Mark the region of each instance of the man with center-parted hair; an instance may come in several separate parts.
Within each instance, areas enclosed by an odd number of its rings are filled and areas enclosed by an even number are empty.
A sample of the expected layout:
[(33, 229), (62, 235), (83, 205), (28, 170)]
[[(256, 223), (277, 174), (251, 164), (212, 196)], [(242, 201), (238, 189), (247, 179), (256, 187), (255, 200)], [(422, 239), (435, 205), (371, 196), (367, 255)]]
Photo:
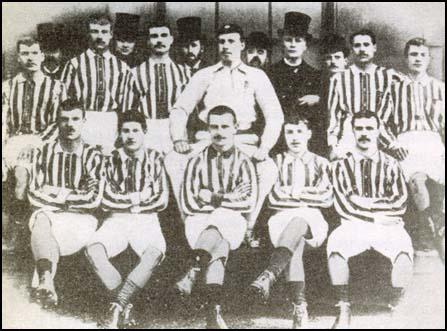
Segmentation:
[[(321, 212), (320, 208), (329, 208), (332, 204), (332, 185), (330, 179), (330, 164), (326, 159), (313, 153), (308, 150), (308, 143), (312, 134), (308, 121), (302, 114), (298, 113), (286, 118), (281, 139), (285, 140), (286, 150), (275, 155), (274, 159), (279, 172), (279, 177), (269, 196), (269, 207), (275, 211), (268, 221), (270, 237), (274, 249), (268, 266), (251, 285), (251, 289), (262, 295), (266, 300), (269, 296), (273, 285), (284, 270), (293, 307), (293, 328), (306, 328), (308, 324), (308, 317), (305, 293), (305, 280), (303, 258), (303, 254), (306, 244), (312, 247), (319, 247), (326, 240), (328, 225)], [(307, 235), (310, 230), (310, 239)]]
[(110, 52), (111, 41), (113, 36), (113, 24), (111, 18), (104, 14), (100, 14), (90, 16), (87, 21), (88, 49), (84, 52), (68, 61), (63, 71), (61, 80), (65, 84), (69, 96), (77, 99), (82, 102), (86, 111), (104, 112), (117, 111), (121, 112), (130, 108), (126, 101), (128, 101), (127, 92), (129, 91), (131, 80), (131, 73), (127, 64), (119, 59)]
[(226, 324), (221, 315), (222, 286), (224, 281), (225, 269), (230, 250), (235, 250), (241, 245), (247, 230), (247, 221), (241, 214), (249, 212), (254, 208), (258, 192), (256, 175), (254, 166), (248, 157), (235, 146), (236, 122), (236, 116), (233, 110), (225, 106), (218, 106), (211, 109), (207, 116), (208, 128), (212, 141), (211, 145), (189, 160), (184, 178), (181, 196), (181, 204), (183, 211), (186, 215), (185, 224), (185, 231), (188, 242), (193, 251), (193, 257), (190, 263), (190, 268), (186, 274), (175, 286), (183, 295), (189, 295), (200, 276), (204, 276), (207, 293), (207, 328), (227, 328)]
[(403, 296), (405, 288), (411, 280), (413, 268), (413, 249), (411, 240), (404, 227), (402, 217), (406, 210), (407, 198), (407, 190), (404, 176), (398, 161), (378, 149), (379, 128), (380, 122), (375, 112), (361, 112), (353, 114), (352, 123), (356, 146), (354, 150), (342, 159), (332, 162), (332, 182), (334, 190), (334, 202), (336, 210), (341, 219), (341, 224), (330, 234), (327, 245), (328, 265), (332, 284), (337, 290), (339, 314), (333, 327), (342, 329), (349, 328), (351, 316), (349, 288), (349, 259), (371, 249), (375, 250), (389, 259), (392, 265), (391, 281), (393, 288), (390, 294), (390, 309), (395, 310)]
[[(159, 224), (158, 213), (167, 207), (168, 199), (168, 184), (161, 156), (158, 152), (145, 147), (144, 142), (146, 128), (146, 120), (142, 114), (134, 110), (130, 110), (119, 116), (118, 129), (123, 147), (114, 150), (105, 163), (105, 181), (104, 196), (102, 202), (103, 209), (111, 213), (91, 239), (86, 250), (87, 256), (95, 271), (108, 291), (111, 303), (106, 312), (105, 318), (101, 323), (108, 328), (128, 327), (134, 324), (130, 316), (132, 298), (143, 288), (150, 278), (153, 271), (163, 260), (166, 249), (166, 244)], [(110, 259), (124, 251), (130, 245), (139, 258), (139, 262), (132, 270), (124, 281), (116, 268), (111, 264)]]
[(103, 157), (96, 149), (84, 143), (81, 139), (81, 130), (85, 121), (85, 112), (81, 103), (71, 98), (61, 103), (57, 114), (58, 138), (34, 150), (29, 168), (29, 189), (28, 198), (34, 210), (29, 223), (31, 234), (31, 248), (35, 263), (35, 272), (32, 285), (36, 299), (45, 307), (57, 305), (58, 298), (54, 285), (54, 278), (60, 256), (66, 256), (74, 254), (83, 249), (97, 228), (97, 219), (90, 213), (99, 206), (103, 187), (101, 179)]

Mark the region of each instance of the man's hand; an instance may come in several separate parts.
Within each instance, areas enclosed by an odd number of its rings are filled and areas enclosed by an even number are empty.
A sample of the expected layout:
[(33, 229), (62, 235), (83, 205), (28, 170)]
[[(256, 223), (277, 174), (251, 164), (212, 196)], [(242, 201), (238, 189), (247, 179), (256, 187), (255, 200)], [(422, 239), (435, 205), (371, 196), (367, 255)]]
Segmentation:
[(211, 203), (212, 193), (210, 190), (206, 189), (201, 189), (199, 192), (199, 199), (206, 203)]
[(88, 177), (83, 183), (83, 184), (81, 187), (82, 190), (89, 191), (94, 190), (97, 186), (99, 182), (98, 180), (92, 177)]
[(398, 161), (403, 161), (408, 155), (408, 149), (402, 146), (400, 143), (396, 142), (389, 146), (390, 151), (391, 151), (395, 156)]
[(317, 95), (307, 95), (298, 99), (298, 104), (300, 105), (304, 105), (313, 106), (319, 103), (320, 101), (320, 97)]
[(233, 202), (241, 201), (243, 199), (251, 193), (251, 185), (247, 183), (241, 183), (230, 193), (225, 194), (225, 198)]
[(31, 162), (32, 155), (34, 150), (34, 148), (32, 145), (28, 145), (21, 149), (21, 150), (18, 155), (17, 160), (23, 162)]
[(191, 151), (191, 147), (189, 143), (185, 140), (179, 140), (175, 142), (174, 143), (174, 150), (178, 153), (183, 154), (187, 154)]
[(263, 161), (268, 158), (268, 156), (269, 150), (265, 148), (260, 147), (260, 148), (256, 149), (258, 150), (253, 154), (252, 158), (258, 161)]

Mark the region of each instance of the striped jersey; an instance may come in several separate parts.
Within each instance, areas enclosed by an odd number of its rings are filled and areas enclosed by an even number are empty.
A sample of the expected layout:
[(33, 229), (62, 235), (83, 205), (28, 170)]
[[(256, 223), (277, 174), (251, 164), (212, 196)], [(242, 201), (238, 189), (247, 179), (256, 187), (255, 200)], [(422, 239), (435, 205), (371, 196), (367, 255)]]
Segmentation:
[(121, 147), (113, 151), (111, 155), (106, 162), (105, 168), (106, 178), (106, 182), (104, 190), (104, 197), (102, 203), (103, 208), (107, 210), (126, 212), (130, 212), (131, 208), (134, 207), (131, 194), (139, 193), (139, 212), (144, 212), (149, 213), (158, 212), (166, 208), (169, 194), (167, 178), (161, 154), (154, 150), (148, 149), (142, 150), (134, 157), (128, 156)]
[[(349, 68), (342, 72), (336, 74), (331, 78), (329, 86), (328, 103), (329, 115), (328, 142), (331, 146), (338, 142), (343, 135), (343, 128), (346, 121), (350, 121), (353, 114), (360, 112), (370, 111), (378, 113), (385, 107), (390, 107), (390, 94), (388, 92), (393, 84), (401, 80), (401, 76), (393, 69), (388, 69), (374, 65), (367, 72), (363, 72), (352, 64)], [(387, 135), (388, 133), (382, 130), (386, 140), (388, 140)]]
[(255, 168), (251, 160), (236, 147), (222, 153), (218, 151), (211, 145), (198, 155), (189, 160), (185, 174), (181, 196), (181, 203), (183, 211), (188, 215), (192, 215), (196, 213), (211, 213), (216, 207), (209, 203), (205, 202), (199, 198), (199, 193), (201, 189), (206, 189), (215, 194), (227, 194), (233, 192), (240, 183), (246, 183), (250, 185), (249, 193), (236, 201), (224, 196), (219, 207), (226, 208), (245, 213), (250, 212), (254, 207), (257, 197), (258, 192)]
[(188, 82), (189, 78), (187, 73), (184, 67), (176, 63), (170, 59), (162, 63), (156, 62), (150, 58), (132, 70), (133, 75), (132, 94), (133, 105), (136, 105), (145, 116), (150, 119), (164, 119), (169, 118), (169, 113), (172, 107)]
[(333, 197), (332, 186), (330, 179), (330, 164), (328, 160), (306, 150), (301, 156), (294, 156), (287, 152), (277, 154), (274, 159), (278, 169), (279, 176), (269, 196), (269, 207), (275, 209), (282, 209), (304, 207), (327, 208), (331, 206)]
[[(82, 143), (76, 151), (70, 153), (63, 150), (58, 140), (54, 140), (46, 143), (42, 147), (35, 149), (31, 162), (29, 198), (31, 205), (38, 208), (53, 207), (61, 209), (67, 209), (82, 210), (93, 209), (99, 206), (101, 197), (101, 193), (102, 155), (96, 148)], [(60, 200), (59, 196), (63, 190), (67, 193), (66, 199)], [(89, 186), (87, 181), (92, 180), (96, 180), (96, 184)]]
[[(342, 219), (367, 221), (373, 222), (375, 218), (386, 217), (402, 217), (406, 209), (407, 195), (406, 185), (402, 171), (397, 160), (386, 154), (380, 151), (370, 158), (362, 156), (358, 151), (349, 154), (343, 159), (332, 162), (332, 180), (334, 191), (335, 203), (335, 207)], [(360, 205), (351, 199), (352, 195), (367, 198), (369, 202), (368, 206)]]
[(11, 136), (19, 134), (41, 134), (52, 124), (56, 122), (56, 115), (59, 104), (66, 99), (66, 91), (62, 83), (47, 76), (42, 73), (33, 80), (28, 80), (22, 72), (15, 76), (15, 77), (4, 82), (2, 86), (2, 114), (4, 117), (3, 123), (6, 129), (5, 136)]
[(82, 101), (86, 110), (103, 112), (110, 111), (127, 111), (130, 107), (128, 100), (128, 94), (131, 82), (131, 73), (127, 64), (119, 59), (108, 51), (101, 55), (96, 53), (91, 49), (88, 50), (68, 61), (65, 66), (62, 75), (62, 81), (66, 87), (69, 96), (74, 97), (78, 100)]
[(410, 131), (430, 131), (437, 132), (444, 137), (445, 127), (445, 83), (427, 75), (423, 79), (416, 81), (407, 78), (403, 80), (398, 84), (394, 85), (391, 92), (393, 107), (382, 113), (381, 117), (384, 122), (386, 122), (395, 136)]

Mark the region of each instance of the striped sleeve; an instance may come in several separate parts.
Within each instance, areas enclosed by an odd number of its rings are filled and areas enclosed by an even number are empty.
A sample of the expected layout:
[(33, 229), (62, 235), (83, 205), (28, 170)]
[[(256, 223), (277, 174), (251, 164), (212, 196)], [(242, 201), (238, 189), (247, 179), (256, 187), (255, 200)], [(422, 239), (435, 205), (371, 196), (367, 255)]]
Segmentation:
[(322, 158), (317, 161), (317, 170), (318, 172), (317, 177), (317, 181), (314, 186), (306, 187), (305, 186), (300, 196), (300, 200), (310, 207), (328, 208), (332, 205), (333, 201), (333, 193), (332, 184), (330, 178), (330, 165), (328, 161)]
[(239, 166), (238, 175), (236, 182), (236, 186), (243, 183), (249, 183), (251, 188), (249, 191), (249, 193), (240, 199), (235, 200), (231, 198), (231, 194), (225, 194), (222, 202), (221, 207), (231, 209), (240, 212), (249, 213), (254, 209), (256, 202), (258, 194), (258, 189), (256, 171), (252, 161), (243, 156)]
[(61, 80), (64, 85), (67, 92), (67, 96), (71, 98), (75, 98), (79, 99), (80, 95), (76, 92), (77, 90), (74, 85), (75, 85), (75, 81), (76, 69), (73, 63), (71, 62), (74, 60), (69, 60), (65, 65), (63, 71), (62, 70)]
[[(80, 188), (71, 191), (71, 193), (67, 196), (66, 203), (69, 209), (86, 210), (97, 208), (100, 204), (102, 197), (104, 182), (102, 178), (103, 166), (103, 156), (91, 147), (84, 153), (87, 153), (83, 166), (87, 170), (82, 181), (83, 183)], [(93, 181), (96, 183), (89, 188), (87, 184), (88, 181)]]
[(162, 158), (160, 154), (154, 151), (151, 156), (155, 158), (151, 161), (154, 166), (153, 177), (153, 181), (150, 182), (149, 187), (145, 188), (145, 190), (149, 190), (149, 194), (147, 196), (144, 200), (140, 202), (140, 207), (142, 212), (159, 212), (163, 210), (167, 207), (169, 195), (169, 190), (166, 172)]
[(333, 146), (337, 144), (341, 130), (341, 122), (342, 110), (340, 104), (343, 99), (341, 94), (343, 93), (341, 87), (342, 75), (343, 74), (339, 73), (330, 79), (328, 99), (328, 112), (329, 116), (328, 137), (328, 145)]

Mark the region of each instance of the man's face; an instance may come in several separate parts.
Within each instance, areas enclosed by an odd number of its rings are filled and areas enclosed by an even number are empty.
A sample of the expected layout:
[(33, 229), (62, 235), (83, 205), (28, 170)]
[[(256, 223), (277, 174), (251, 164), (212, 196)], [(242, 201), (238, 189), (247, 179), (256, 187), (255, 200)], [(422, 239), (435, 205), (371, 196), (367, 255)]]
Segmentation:
[(372, 62), (374, 58), (376, 51), (376, 45), (372, 41), (370, 36), (366, 35), (358, 35), (353, 38), (352, 44), (352, 50), (354, 55), (354, 59), (355, 63), (360, 64), (367, 64)]
[(428, 47), (423, 45), (419, 46), (415, 45), (410, 45), (408, 50), (407, 61), (408, 68), (410, 72), (417, 73), (426, 73), (427, 69), (430, 62), (430, 56)]
[(282, 38), (282, 40), (284, 51), (284, 56), (287, 58), (301, 58), (306, 50), (307, 50), (307, 43), (304, 37), (285, 34)]
[(168, 27), (153, 27), (149, 29), (149, 38), (148, 43), (150, 48), (154, 53), (158, 55), (162, 55), (168, 53), (173, 42), (173, 38)]
[(201, 59), (201, 54), (203, 53), (203, 49), (200, 40), (194, 40), (185, 43), (181, 45), (180, 50), (181, 53), (185, 62), (189, 64), (189, 65), (193, 65), (194, 64)]
[(241, 53), (245, 47), (245, 42), (241, 41), (241, 37), (239, 33), (225, 33), (227, 34), (222, 34), (218, 36), (218, 50), (220, 57), (223, 62), (238, 60), (241, 58)]
[(82, 129), (85, 119), (83, 116), (83, 112), (80, 108), (68, 111), (60, 111), (58, 118), (58, 123), (59, 133), (62, 139), (69, 140), (76, 140), (80, 138)]
[(233, 116), (230, 114), (225, 114), (221, 115), (210, 115), (208, 125), (209, 131), (211, 135), (212, 143), (214, 146), (222, 148), (223, 147), (228, 147), (234, 145), (234, 136), (237, 131), (236, 125)]
[(135, 48), (136, 42), (131, 40), (123, 40), (125, 39), (118, 40), (117, 38), (116, 42), (116, 46), (115, 48), (118, 53), (124, 56), (128, 56), (133, 52)]
[(110, 24), (103, 24), (89, 23), (89, 29), (88, 34), (91, 47), (96, 50), (100, 51), (104, 51), (108, 49), (110, 45), (110, 42), (112, 38), (112, 32)]
[(337, 51), (339, 52), (329, 53), (323, 55), (323, 61), (326, 69), (330, 74), (334, 74), (341, 71), (345, 70), (345, 69), (347, 65), (347, 60), (344, 55), (345, 54), (341, 51)]
[(35, 43), (29, 46), (22, 44), (19, 45), (18, 54), (18, 61), (22, 68), (27, 71), (31, 72), (35, 72), (40, 70), (42, 62), (44, 61), (44, 55), (40, 48), (39, 43)]
[(379, 134), (379, 129), (378, 124), (375, 118), (359, 118), (354, 121), (353, 126), (353, 130), (356, 142), (357, 147), (362, 150), (367, 150), (376, 145), (377, 145), (377, 141)]
[(263, 68), (265, 65), (267, 60), (267, 56), (268, 54), (266, 49), (254, 47), (248, 47), (247, 50), (247, 63), (251, 66), (253, 66), (259, 68)]
[(136, 122), (125, 122), (122, 127), (120, 131), (121, 141), (122, 139), (124, 149), (128, 151), (133, 152), (137, 151), (143, 147), (144, 143), (145, 132), (140, 123)]
[(312, 135), (311, 131), (305, 123), (300, 122), (297, 124), (285, 124), (284, 129), (285, 138), (288, 150), (294, 153), (299, 153), (306, 149), (307, 149), (308, 142)]

